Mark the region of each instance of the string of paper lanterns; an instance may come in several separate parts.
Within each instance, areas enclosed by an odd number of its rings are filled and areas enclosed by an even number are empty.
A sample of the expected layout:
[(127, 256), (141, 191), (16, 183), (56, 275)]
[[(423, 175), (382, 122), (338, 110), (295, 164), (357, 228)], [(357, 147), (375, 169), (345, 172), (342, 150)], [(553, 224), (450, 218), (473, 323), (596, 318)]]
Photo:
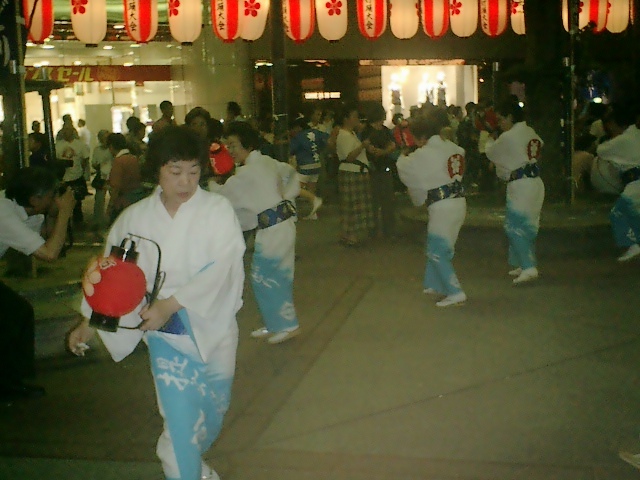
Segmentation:
[[(436, 40), (450, 31), (456, 36), (465, 38), (475, 34), (479, 23), (484, 34), (494, 38), (504, 33), (509, 23), (516, 34), (525, 35), (524, 6), (525, 0), (354, 0), (282, 0), (282, 12), (286, 36), (298, 43), (305, 42), (313, 35), (316, 25), (319, 33), (325, 40), (337, 41), (345, 36), (348, 26), (348, 5), (354, 1), (360, 33), (367, 39), (376, 40), (382, 36), (388, 24), (393, 35), (400, 39), (413, 38), (421, 23), (425, 35)], [(270, 10), (270, 0), (210, 0), (212, 29), (223, 42), (232, 42), (239, 38), (252, 42), (263, 35)], [(595, 34), (607, 30), (612, 33), (622, 33), (634, 19), (632, 0), (580, 0), (578, 28), (583, 29), (591, 25)], [(97, 44), (105, 38), (107, 25), (106, 0), (69, 0), (71, 4), (71, 20), (75, 38), (87, 44)], [(190, 44), (201, 34), (203, 9), (202, 0), (167, 0), (168, 23), (172, 35), (179, 43)], [(123, 0), (125, 26), (131, 39), (139, 43), (145, 43), (154, 39), (158, 26), (157, 0)], [(22, 0), (25, 19), (30, 41), (40, 44), (53, 33), (53, 0)], [(568, 0), (561, 0), (563, 25), (568, 32), (569, 27)]]

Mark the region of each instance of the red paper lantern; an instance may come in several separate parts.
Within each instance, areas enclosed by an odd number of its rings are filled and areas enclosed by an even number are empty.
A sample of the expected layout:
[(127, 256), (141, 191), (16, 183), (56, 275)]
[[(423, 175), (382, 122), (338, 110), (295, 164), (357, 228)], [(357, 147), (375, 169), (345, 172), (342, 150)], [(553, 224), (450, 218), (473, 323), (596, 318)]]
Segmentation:
[(302, 43), (312, 36), (315, 26), (315, 17), (314, 0), (283, 0), (282, 8), (284, 25), (287, 36), (297, 43)]
[(240, 30), (239, 16), (241, 0), (211, 0), (211, 10), (212, 26), (215, 34), (225, 43), (231, 43), (239, 36)]
[(417, 33), (420, 18), (419, 11), (419, 3), (415, 0), (391, 0), (390, 7), (390, 27), (393, 34), (400, 39), (408, 39), (413, 37)]
[(524, 11), (524, 6), (525, 0), (512, 0), (511, 5), (511, 26), (514, 32), (519, 35), (523, 35), (526, 33)]
[(120, 317), (131, 312), (142, 302), (146, 292), (146, 280), (143, 272), (135, 263), (124, 261), (114, 256), (98, 257), (91, 261), (83, 277), (83, 292), (87, 302), (94, 312), (111, 317)]
[(338, 41), (346, 34), (348, 22), (348, 0), (315, 0), (318, 29), (321, 36), (327, 40), (332, 41)]
[(451, 0), (450, 7), (450, 24), (451, 30), (456, 36), (465, 38), (471, 36), (477, 30), (478, 12), (478, 0)]
[(270, 0), (244, 0), (243, 7), (240, 12), (240, 37), (247, 41), (256, 41), (263, 33), (266, 25), (270, 4)]
[(28, 37), (30, 41), (37, 44), (41, 44), (52, 34), (54, 17), (52, 0), (23, 0), (23, 6), (25, 21), (25, 25), (28, 32)]
[(74, 34), (79, 41), (89, 45), (96, 45), (103, 40), (106, 34), (107, 26), (107, 19), (106, 0), (71, 0), (71, 18)]
[(158, 25), (158, 15), (157, 0), (123, 0), (124, 6), (124, 20), (126, 29), (129, 37), (137, 43), (146, 43), (153, 39), (156, 34)]
[(447, 32), (449, 25), (449, 0), (422, 0), (422, 23), (425, 34), (432, 38), (440, 38)]
[(177, 41), (184, 45), (190, 45), (199, 37), (202, 27), (202, 5), (200, 0), (168, 0), (168, 8), (169, 26), (172, 37)]
[(232, 171), (235, 166), (233, 158), (225, 146), (217, 143), (212, 143), (209, 152), (210, 162), (213, 170), (216, 175), (225, 175)]
[(385, 31), (387, 23), (387, 0), (357, 0), (357, 13), (359, 30), (364, 37), (370, 40), (374, 40), (380, 37)]
[(607, 30), (613, 33), (620, 33), (626, 30), (629, 22), (630, 12), (630, 0), (609, 0), (610, 8), (607, 20), (607, 24), (606, 26)]
[(491, 37), (496, 37), (505, 31), (509, 14), (508, 0), (480, 0), (480, 9), (481, 27), (485, 34)]

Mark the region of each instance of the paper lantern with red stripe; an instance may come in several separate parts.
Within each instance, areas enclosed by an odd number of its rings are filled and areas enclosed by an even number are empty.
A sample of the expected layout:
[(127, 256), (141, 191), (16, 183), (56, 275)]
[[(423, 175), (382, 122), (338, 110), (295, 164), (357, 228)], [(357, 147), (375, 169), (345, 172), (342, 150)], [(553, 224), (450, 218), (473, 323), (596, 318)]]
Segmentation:
[(399, 39), (408, 39), (413, 37), (417, 33), (419, 26), (419, 3), (415, 0), (390, 0), (390, 25), (392, 33)]
[(226, 43), (232, 42), (240, 35), (240, 12), (241, 0), (211, 0), (211, 8), (212, 28), (217, 37)]
[(71, 0), (71, 18), (74, 34), (78, 40), (88, 45), (96, 45), (103, 40), (106, 34), (107, 26), (107, 17), (106, 0)]
[(312, 36), (315, 26), (315, 17), (314, 0), (283, 0), (282, 9), (283, 7), (283, 18), (286, 35), (297, 43), (302, 43)]
[(515, 34), (522, 35), (526, 34), (524, 11), (524, 6), (525, 0), (512, 0), (511, 5), (511, 26)]
[(137, 43), (146, 43), (153, 39), (156, 34), (158, 25), (158, 15), (157, 0), (123, 0), (124, 6), (124, 20), (126, 29), (129, 37)]
[(478, 14), (478, 0), (451, 0), (450, 7), (450, 24), (451, 30), (456, 36), (464, 38), (472, 35), (477, 30)]
[(53, 30), (54, 15), (53, 10), (53, 0), (23, 0), (23, 7), (26, 27), (28, 32), (28, 37), (30, 41), (37, 44), (41, 44), (52, 34)]
[(172, 37), (177, 41), (184, 45), (190, 45), (199, 37), (202, 27), (202, 5), (200, 0), (168, 0), (168, 6), (169, 26)]
[(506, 28), (509, 15), (508, 0), (480, 0), (480, 15), (481, 27), (485, 34), (491, 37), (496, 37), (504, 32)]
[(423, 29), (426, 35), (432, 38), (438, 38), (442, 36), (447, 32), (449, 25), (449, 0), (422, 0), (422, 10), (421, 8)]
[(607, 19), (609, 11), (609, 0), (588, 0), (589, 8), (589, 22), (594, 24), (593, 31), (596, 33), (600, 33), (606, 29)]
[(244, 0), (243, 4), (240, 11), (240, 37), (247, 41), (254, 41), (261, 37), (265, 28), (270, 6), (270, 0)]
[(357, 0), (357, 13), (359, 30), (364, 37), (370, 40), (374, 40), (380, 37), (385, 31), (387, 23), (387, 0)]
[(606, 26), (607, 30), (613, 33), (620, 33), (626, 30), (629, 22), (630, 6), (630, 0), (609, 0), (610, 8), (607, 20), (607, 24)]
[(348, 0), (316, 0), (316, 16), (318, 29), (322, 37), (330, 41), (336, 41), (342, 38), (346, 34), (348, 23)]

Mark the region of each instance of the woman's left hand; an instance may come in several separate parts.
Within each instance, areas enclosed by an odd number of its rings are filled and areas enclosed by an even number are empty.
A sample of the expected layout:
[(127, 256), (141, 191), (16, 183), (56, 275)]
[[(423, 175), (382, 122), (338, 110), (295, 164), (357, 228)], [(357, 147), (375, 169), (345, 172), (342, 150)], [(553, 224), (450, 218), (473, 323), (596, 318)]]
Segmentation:
[(173, 296), (167, 299), (157, 300), (150, 305), (145, 305), (140, 312), (139, 316), (143, 319), (143, 323), (138, 328), (143, 331), (152, 330), (158, 330), (165, 325), (173, 314), (182, 308)]

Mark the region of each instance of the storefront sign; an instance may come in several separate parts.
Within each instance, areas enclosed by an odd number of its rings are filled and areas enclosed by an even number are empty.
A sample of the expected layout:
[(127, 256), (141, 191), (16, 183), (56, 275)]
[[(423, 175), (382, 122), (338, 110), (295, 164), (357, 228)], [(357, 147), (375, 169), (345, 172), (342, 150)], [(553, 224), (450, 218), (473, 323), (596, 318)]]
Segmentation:
[(26, 67), (26, 80), (52, 80), (61, 82), (67, 85), (71, 85), (78, 82), (101, 82), (134, 81), (138, 84), (141, 84), (145, 81), (171, 81), (171, 75), (170, 66), (158, 65), (149, 65), (145, 66), (70, 66)]

